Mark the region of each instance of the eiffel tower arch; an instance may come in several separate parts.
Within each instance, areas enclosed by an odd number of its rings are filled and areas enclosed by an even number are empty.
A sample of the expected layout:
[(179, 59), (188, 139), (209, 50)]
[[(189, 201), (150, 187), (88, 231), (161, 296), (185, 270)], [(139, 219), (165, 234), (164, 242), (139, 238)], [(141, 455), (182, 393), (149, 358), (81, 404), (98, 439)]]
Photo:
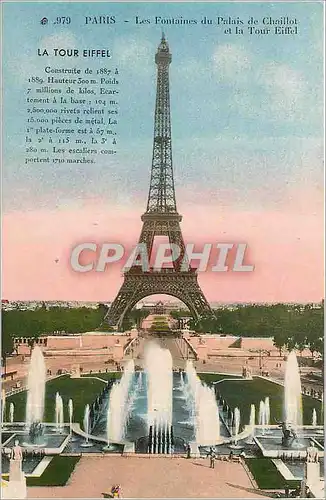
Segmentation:
[(185, 272), (180, 272), (175, 275), (173, 271), (168, 268), (163, 269), (159, 272), (130, 272), (125, 273), (123, 284), (106, 317), (110, 324), (120, 328), (125, 316), (139, 301), (148, 296), (156, 294), (163, 294), (172, 296), (183, 302), (189, 309), (194, 319), (198, 320), (203, 316), (212, 314), (210, 307), (205, 298), (197, 282), (197, 274), (192, 270)]
[(191, 267), (187, 260), (180, 224), (182, 217), (177, 210), (174, 183), (172, 159), (170, 105), (169, 74), (169, 68), (172, 58), (168, 44), (163, 34), (155, 56), (155, 62), (157, 66), (157, 81), (154, 126), (154, 135), (150, 185), (146, 211), (141, 217), (143, 224), (142, 229), (138, 243), (146, 246), (148, 258), (152, 256), (155, 236), (167, 236), (170, 244), (177, 245), (180, 250), (180, 255), (173, 263), (173, 267), (158, 270), (153, 268), (144, 271), (136, 264), (124, 273), (124, 281), (104, 320), (110, 325), (120, 329), (124, 317), (134, 306), (139, 300), (154, 294), (164, 294), (176, 297), (186, 305), (195, 319), (199, 319), (204, 316), (214, 316), (212, 311), (198, 283), (196, 269)]

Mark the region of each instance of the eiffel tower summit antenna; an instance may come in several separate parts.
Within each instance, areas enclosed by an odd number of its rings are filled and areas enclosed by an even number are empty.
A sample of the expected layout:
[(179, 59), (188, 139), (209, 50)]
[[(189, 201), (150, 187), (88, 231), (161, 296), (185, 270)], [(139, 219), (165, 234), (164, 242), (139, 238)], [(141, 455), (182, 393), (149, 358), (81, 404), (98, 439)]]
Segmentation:
[[(157, 80), (154, 122), (154, 132), (150, 184), (146, 211), (141, 217), (143, 224), (138, 244), (146, 246), (149, 262), (152, 254), (155, 236), (168, 236), (170, 245), (175, 244), (180, 250), (180, 257), (174, 261), (173, 267), (158, 269), (150, 268), (146, 271), (136, 264), (124, 273), (124, 281), (104, 320), (110, 325), (119, 329), (127, 312), (131, 310), (137, 302), (147, 296), (155, 294), (165, 294), (173, 296), (182, 301), (189, 309), (194, 318), (198, 320), (203, 316), (214, 316), (212, 311), (198, 283), (196, 269), (191, 267), (185, 258), (185, 246), (180, 226), (182, 217), (177, 210), (173, 172), (171, 134), (169, 67), (173, 58), (163, 31), (162, 36), (155, 57), (155, 62), (157, 66)], [(182, 262), (187, 263), (181, 267)]]

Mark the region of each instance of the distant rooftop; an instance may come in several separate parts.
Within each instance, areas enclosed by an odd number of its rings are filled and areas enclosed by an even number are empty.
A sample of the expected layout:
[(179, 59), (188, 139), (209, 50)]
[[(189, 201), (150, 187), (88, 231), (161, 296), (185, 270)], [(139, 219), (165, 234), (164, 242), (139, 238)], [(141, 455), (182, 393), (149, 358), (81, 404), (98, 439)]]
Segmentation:
[[(78, 301), (64, 301), (60, 300), (56, 301), (19, 301), (21, 300), (14, 301), (3, 298), (2, 301), (2, 308), (4, 311), (15, 310), (35, 310), (45, 305), (46, 308), (61, 307), (71, 308), (86, 307), (95, 309), (101, 304), (109, 308), (112, 302)], [(186, 305), (178, 300), (169, 300), (165, 301), (159, 298), (156, 300), (141, 300), (135, 305), (136, 309), (147, 308), (152, 308), (159, 304), (163, 305), (167, 309), (187, 309)], [(231, 310), (246, 306), (270, 306), (278, 304), (280, 302), (254, 302), (228, 303), (216, 302), (214, 301), (209, 303), (213, 309), (229, 309)], [(324, 302), (323, 300), (319, 302), (301, 303), (292, 302), (282, 303), (283, 305), (287, 305), (290, 307), (297, 306), (302, 308), (309, 304), (316, 309), (320, 308), (324, 306)]]

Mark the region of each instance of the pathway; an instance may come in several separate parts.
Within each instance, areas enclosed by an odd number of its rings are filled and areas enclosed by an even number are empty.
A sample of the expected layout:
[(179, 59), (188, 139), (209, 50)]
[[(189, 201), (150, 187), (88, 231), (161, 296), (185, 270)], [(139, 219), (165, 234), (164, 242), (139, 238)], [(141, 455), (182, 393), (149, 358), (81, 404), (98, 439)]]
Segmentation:
[(133, 358), (136, 365), (144, 367), (144, 351), (146, 344), (152, 340), (161, 345), (161, 347), (169, 349), (171, 353), (173, 361), (173, 368), (184, 368), (185, 364), (185, 361), (182, 356), (181, 352), (175, 338), (165, 338), (157, 337), (149, 335), (149, 336), (145, 338), (139, 337), (139, 342), (135, 346), (132, 354), (128, 352), (128, 355), (123, 359), (128, 359)]
[(170, 350), (173, 362), (173, 367), (176, 368), (184, 368), (185, 366), (185, 362), (183, 358), (182, 354), (177, 343), (177, 340), (173, 338), (166, 338), (162, 339), (159, 339), (160, 343), (162, 347)]
[(69, 484), (64, 487), (38, 487), (28, 488), (28, 498), (101, 498), (102, 492), (108, 492), (114, 483), (119, 483), (122, 488), (122, 494), (124, 498), (245, 498), (268, 498), (254, 489), (246, 472), (240, 463), (217, 462), (214, 471), (208, 467), (208, 460), (178, 458), (146, 457), (125, 457), (119, 456), (87, 457), (83, 456), (70, 479)]

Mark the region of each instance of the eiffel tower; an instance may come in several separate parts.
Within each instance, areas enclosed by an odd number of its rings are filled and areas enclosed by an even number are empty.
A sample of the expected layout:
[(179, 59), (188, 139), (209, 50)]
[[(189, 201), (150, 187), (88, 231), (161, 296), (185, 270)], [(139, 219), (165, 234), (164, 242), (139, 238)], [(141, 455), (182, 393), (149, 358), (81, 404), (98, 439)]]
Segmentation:
[(172, 160), (170, 106), (169, 81), (169, 66), (172, 59), (168, 44), (163, 33), (155, 58), (155, 62), (157, 66), (157, 82), (152, 163), (150, 185), (146, 212), (141, 217), (143, 225), (139, 241), (146, 248), (149, 261), (152, 254), (155, 236), (167, 236), (170, 244), (178, 245), (181, 254), (173, 263), (173, 267), (169, 267), (158, 270), (152, 267), (145, 271), (138, 265), (134, 265), (124, 273), (124, 281), (104, 320), (111, 325), (120, 328), (125, 314), (132, 309), (137, 302), (147, 296), (155, 294), (166, 294), (176, 297), (186, 305), (195, 319), (199, 320), (201, 316), (214, 315), (198, 284), (196, 269), (190, 266), (185, 255), (185, 246), (180, 226), (182, 216), (177, 212), (174, 183)]

